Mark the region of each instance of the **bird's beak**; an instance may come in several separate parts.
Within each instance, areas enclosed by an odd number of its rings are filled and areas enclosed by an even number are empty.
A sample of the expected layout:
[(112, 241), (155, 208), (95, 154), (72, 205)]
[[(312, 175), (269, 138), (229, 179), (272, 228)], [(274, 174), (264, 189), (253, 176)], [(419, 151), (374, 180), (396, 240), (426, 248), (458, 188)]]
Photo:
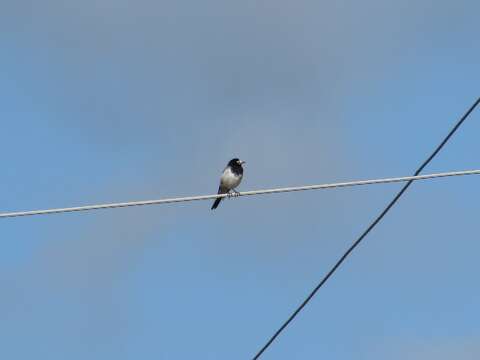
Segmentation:
[(246, 163), (246, 161), (240, 161), (240, 165), (242, 165)]

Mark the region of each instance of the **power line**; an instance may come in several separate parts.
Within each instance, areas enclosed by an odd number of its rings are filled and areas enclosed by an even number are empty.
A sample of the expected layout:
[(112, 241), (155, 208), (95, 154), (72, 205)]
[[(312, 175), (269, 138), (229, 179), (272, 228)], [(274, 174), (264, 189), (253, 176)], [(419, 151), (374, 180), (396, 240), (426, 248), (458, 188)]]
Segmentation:
[[(253, 360), (257, 360), (281, 333), (302, 310), (315, 295), (318, 291), (335, 272), (352, 252), (363, 240), (370, 232), (384, 217), (396, 203), (415, 180), (411, 179), (402, 188), (393, 199), (380, 214), (367, 228), (347, 250), (339, 259), (331, 269), (321, 280), (313, 290), (300, 305), (280, 327), (253, 358)], [(478, 105), (480, 101), (479, 97), (462, 117), (457, 122), (453, 128), (432, 153), (421, 165), (414, 173), (414, 177), (419, 175), (423, 170), (441, 150)]]
[[(269, 194), (300, 191), (326, 189), (381, 184), (416, 181), (421, 180), (459, 176), (476, 175), (480, 175), (480, 170), (468, 170), (464, 171), (448, 172), (424, 175), (366, 180), (346, 182), (326, 184), (291, 187), (241, 192), (234, 196), (250, 196), (264, 194)], [(0, 213), (0, 218), (24, 217), (26, 216), (43, 215), (61, 213), (86, 211), (103, 209), (107, 209), (138, 206), (167, 204), (203, 200), (209, 200), (219, 198), (228, 197), (228, 194), (217, 194), (213, 195), (205, 195), (164, 199), (102, 204), (63, 208), (15, 212)]]

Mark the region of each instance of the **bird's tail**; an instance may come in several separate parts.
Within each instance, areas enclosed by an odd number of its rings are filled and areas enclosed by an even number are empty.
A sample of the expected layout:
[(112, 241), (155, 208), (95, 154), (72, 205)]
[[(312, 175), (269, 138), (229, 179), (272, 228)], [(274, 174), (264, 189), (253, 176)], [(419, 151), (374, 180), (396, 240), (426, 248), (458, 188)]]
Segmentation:
[[(223, 198), (216, 198), (211, 208), (211, 210), (213, 210), (217, 208), (220, 203), (222, 199)], [(225, 193), (225, 191), (220, 185), (217, 193), (217, 194), (221, 194)]]
[(223, 198), (217, 198), (213, 204), (211, 208), (211, 210), (213, 210), (217, 208), (220, 203), (222, 199)]

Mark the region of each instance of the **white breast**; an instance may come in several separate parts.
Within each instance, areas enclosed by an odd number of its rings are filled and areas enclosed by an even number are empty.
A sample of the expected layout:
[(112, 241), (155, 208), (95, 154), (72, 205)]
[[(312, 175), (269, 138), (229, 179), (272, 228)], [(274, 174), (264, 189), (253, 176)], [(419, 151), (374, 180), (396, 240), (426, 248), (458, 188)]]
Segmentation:
[(225, 189), (230, 190), (236, 188), (240, 183), (242, 179), (243, 175), (236, 175), (231, 171), (230, 167), (227, 167), (224, 171), (221, 178), (221, 187)]

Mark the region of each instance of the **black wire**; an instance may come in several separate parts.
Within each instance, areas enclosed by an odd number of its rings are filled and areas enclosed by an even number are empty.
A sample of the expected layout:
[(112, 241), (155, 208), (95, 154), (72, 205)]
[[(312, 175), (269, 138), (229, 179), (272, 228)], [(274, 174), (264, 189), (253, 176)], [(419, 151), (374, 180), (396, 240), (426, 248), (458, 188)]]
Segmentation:
[[(335, 264), (332, 268), (323, 278), (320, 282), (307, 297), (302, 303), (274, 334), (255, 356), (252, 360), (257, 360), (264, 352), (290, 323), (300, 312), (315, 295), (318, 291), (334, 273), (352, 252), (370, 232), (384, 217), (390, 210), (410, 186), (413, 182), (413, 180), (409, 180), (399, 192), (380, 214), (367, 228), (361, 235), (348, 249)], [(420, 174), (423, 170), (441, 150), (480, 102), (480, 97), (475, 102), (460, 119), (449, 133), (430, 156), (429, 156), (413, 175), (416, 176)]]

